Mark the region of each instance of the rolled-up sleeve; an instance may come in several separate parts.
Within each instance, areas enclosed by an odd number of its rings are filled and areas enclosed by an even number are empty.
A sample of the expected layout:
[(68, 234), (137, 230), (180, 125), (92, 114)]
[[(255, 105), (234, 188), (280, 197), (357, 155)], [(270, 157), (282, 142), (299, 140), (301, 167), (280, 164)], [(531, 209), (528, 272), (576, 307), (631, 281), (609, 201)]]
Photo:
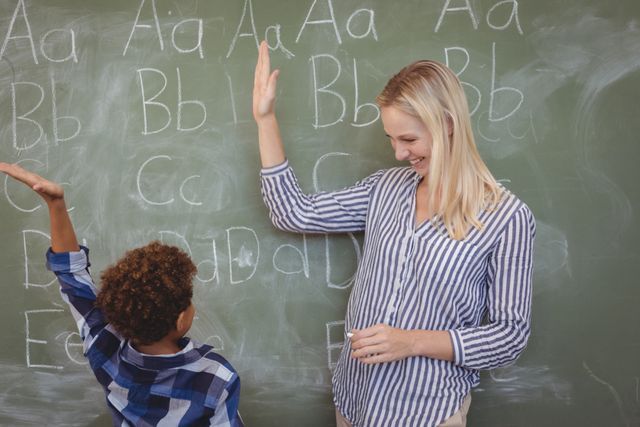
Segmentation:
[(323, 192), (307, 195), (302, 192), (293, 171), (286, 160), (283, 164), (261, 170), (261, 188), (263, 199), (270, 213), (270, 217), (273, 223), (277, 228), (287, 231), (316, 233), (349, 232), (364, 230), (367, 216), (371, 191), (383, 173), (382, 169), (351, 186), (337, 191)]
[(489, 369), (504, 366), (514, 362), (526, 346), (530, 331), (533, 246), (535, 235), (535, 221), (528, 207), (524, 206), (514, 213), (505, 227), (490, 260), (487, 275), (488, 292), (487, 301), (488, 323), (476, 328), (463, 328), (450, 331), (454, 352), (455, 363), (472, 369)]
[(57, 276), (60, 287), (62, 299), (67, 303), (74, 318), (79, 332), (85, 344), (85, 354), (90, 344), (100, 331), (107, 325), (102, 313), (95, 305), (97, 290), (89, 272), (88, 248), (82, 246), (80, 251), (55, 253), (50, 248), (46, 254), (47, 268)]

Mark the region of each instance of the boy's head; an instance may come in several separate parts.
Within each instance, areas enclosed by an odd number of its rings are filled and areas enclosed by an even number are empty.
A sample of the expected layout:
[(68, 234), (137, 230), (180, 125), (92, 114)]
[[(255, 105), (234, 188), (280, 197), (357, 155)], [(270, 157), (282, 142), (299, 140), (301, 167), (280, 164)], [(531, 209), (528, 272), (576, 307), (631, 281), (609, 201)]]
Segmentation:
[(196, 267), (187, 254), (176, 247), (170, 246), (154, 241), (145, 246), (128, 251), (120, 260), (106, 269), (101, 276), (101, 289), (97, 298), (97, 304), (107, 319), (121, 335), (137, 344), (147, 345), (158, 341), (176, 329), (179, 316), (190, 308), (192, 296), (192, 280), (196, 272)]

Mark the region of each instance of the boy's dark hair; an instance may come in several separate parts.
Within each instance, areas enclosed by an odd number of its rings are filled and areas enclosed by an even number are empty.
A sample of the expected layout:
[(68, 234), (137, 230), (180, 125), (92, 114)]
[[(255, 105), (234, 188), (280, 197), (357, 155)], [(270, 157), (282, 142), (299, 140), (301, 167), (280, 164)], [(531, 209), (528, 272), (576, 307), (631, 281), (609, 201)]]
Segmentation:
[(154, 241), (145, 246), (126, 252), (124, 256), (114, 264), (108, 267), (101, 275), (101, 288), (97, 298), (97, 305), (103, 312), (106, 318), (122, 336), (138, 344), (147, 345), (160, 340), (175, 328), (177, 319), (180, 313), (188, 308), (191, 303), (192, 293), (192, 280), (196, 272), (196, 267), (187, 254), (178, 248)]

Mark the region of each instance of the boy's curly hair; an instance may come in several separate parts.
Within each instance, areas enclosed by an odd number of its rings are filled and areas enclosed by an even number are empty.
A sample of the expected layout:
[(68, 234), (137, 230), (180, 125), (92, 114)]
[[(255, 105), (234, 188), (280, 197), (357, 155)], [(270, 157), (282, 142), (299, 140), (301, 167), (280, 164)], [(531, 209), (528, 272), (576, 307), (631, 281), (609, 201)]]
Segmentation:
[(191, 303), (192, 293), (192, 280), (196, 272), (196, 267), (187, 254), (178, 248), (154, 241), (145, 246), (128, 251), (122, 258), (101, 273), (101, 289), (98, 295), (96, 304), (103, 312), (107, 320), (124, 337), (138, 344), (147, 345), (160, 340), (175, 328), (177, 319), (180, 313), (188, 308)]

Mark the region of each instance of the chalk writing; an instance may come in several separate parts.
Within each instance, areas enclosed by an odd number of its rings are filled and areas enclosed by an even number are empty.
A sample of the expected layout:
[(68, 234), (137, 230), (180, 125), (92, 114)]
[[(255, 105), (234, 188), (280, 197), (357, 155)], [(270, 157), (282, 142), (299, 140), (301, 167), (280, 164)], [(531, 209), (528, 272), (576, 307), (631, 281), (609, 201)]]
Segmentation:
[(451, 0), (446, 0), (445, 4), (444, 4), (435, 27), (434, 32), (438, 32), (442, 23), (445, 13), (454, 12), (462, 12), (467, 11), (470, 17), (473, 28), (475, 31), (478, 27), (478, 22), (474, 14), (470, 4), (468, 0), (462, 0), (466, 5), (461, 7), (450, 7)]
[[(228, 253), (230, 281), (231, 284), (237, 284), (242, 283), (252, 278), (256, 271), (260, 256), (260, 250), (259, 241), (257, 235), (253, 229), (246, 227), (231, 227), (226, 230)], [(243, 234), (249, 238), (240, 239), (239, 249), (232, 250), (232, 236), (241, 235)], [(244, 276), (238, 276), (237, 270), (249, 269), (248, 273), (244, 272)], [(234, 264), (238, 266), (234, 269)]]
[(63, 369), (64, 366), (39, 363), (34, 363), (32, 360), (31, 345), (48, 345), (48, 340), (32, 338), (30, 327), (31, 316), (40, 315), (44, 313), (57, 313), (65, 311), (61, 309), (40, 309), (38, 310), (28, 310), (24, 312), (25, 320), (25, 331), (26, 363), (29, 368), (38, 368), (55, 369), (59, 370)]
[[(274, 252), (272, 259), (272, 264), (275, 270), (287, 275), (303, 273), (306, 278), (309, 278), (309, 263), (307, 243), (306, 235), (302, 234), (303, 247), (302, 251), (292, 244), (285, 244), (278, 246)], [(277, 262), (278, 254), (285, 249), (291, 250), (299, 257), (300, 263), (300, 269), (288, 271)]]
[[(327, 363), (328, 369), (333, 370), (337, 363), (337, 359), (344, 346), (344, 341), (346, 337), (344, 329), (345, 321), (334, 321), (325, 323), (326, 333)], [(337, 339), (333, 338), (338, 334), (341, 338)]]
[[(189, 53), (197, 51), (200, 58), (204, 59), (203, 45), (202, 41), (204, 32), (203, 27), (203, 20), (198, 18), (187, 18), (173, 25), (171, 32), (171, 43), (174, 49), (180, 53)], [(128, 38), (125, 44), (122, 55), (126, 55), (135, 32), (139, 29), (151, 29), (152, 25), (140, 23), (140, 17), (146, 0), (141, 0), (135, 19)], [(195, 39), (192, 47), (179, 47), (176, 39), (176, 33), (183, 33), (187, 32), (184, 27), (189, 25), (195, 26)], [(153, 24), (158, 41), (160, 51), (164, 51), (164, 42), (160, 26), (155, 0), (150, 0), (151, 6), (151, 12), (153, 20)]]
[[(492, 29), (501, 31), (507, 29), (513, 22), (519, 34), (523, 34), (523, 31), (520, 25), (518, 14), (518, 0), (504, 0), (496, 3), (487, 11), (486, 18), (487, 25)], [(479, 26), (479, 22), (473, 10), (471, 3), (467, 0), (459, 0), (465, 5), (459, 5), (461, 2), (457, 2), (458, 6), (451, 6), (452, 0), (445, 0), (445, 2), (439, 16), (433, 32), (438, 32), (443, 22), (445, 14), (453, 12), (466, 12), (468, 13), (473, 30), (477, 30)], [(492, 15), (505, 8), (500, 6), (507, 6), (511, 4), (511, 9), (508, 18), (504, 24), (495, 24), (493, 20)]]
[[(215, 240), (211, 238), (212, 246), (212, 259), (206, 259), (201, 261), (196, 264), (198, 271), (196, 274), (196, 279), (204, 283), (207, 283), (215, 281), (216, 285), (220, 283), (217, 254), (217, 250)], [(190, 245), (185, 236), (184, 236), (174, 231), (168, 230), (162, 230), (157, 233), (159, 233), (161, 242), (165, 242), (165, 236), (171, 236), (177, 240), (177, 245), (181, 247), (186, 251), (190, 258), (195, 258)], [(207, 265), (211, 267), (213, 271), (210, 277), (201, 277), (202, 266), (204, 266)]]
[[(313, 127), (317, 129), (332, 126), (343, 121), (346, 114), (346, 100), (340, 93), (335, 90), (330, 88), (336, 83), (342, 72), (342, 66), (339, 60), (332, 55), (328, 54), (321, 54), (317, 55), (313, 55), (310, 59), (312, 69), (313, 83), (314, 107), (314, 120)], [(354, 83), (355, 87), (354, 94), (354, 117), (351, 125), (355, 127), (363, 127), (368, 126), (377, 121), (380, 115), (379, 107), (375, 103), (370, 103), (359, 104), (357, 65), (355, 57), (353, 61)], [(339, 102), (340, 108), (340, 112), (332, 122), (324, 123), (320, 123), (321, 110), (319, 100), (319, 94), (329, 95), (334, 98), (334, 102), (330, 103), (331, 107), (326, 110), (334, 110), (336, 105), (335, 98)], [(323, 84), (318, 82), (318, 62), (331, 63), (335, 65), (335, 72), (330, 82)], [(368, 121), (363, 123), (358, 123), (358, 115), (361, 109), (366, 107), (374, 111), (374, 117)]]
[(343, 43), (338, 29), (333, 10), (332, 0), (326, 0), (327, 5), (329, 14), (329, 17), (324, 19), (309, 20), (315, 6), (318, 0), (314, 0), (309, 9), (306, 16), (304, 21), (300, 29), (296, 38), (295, 42), (298, 43), (304, 30), (307, 25), (312, 25), (331, 24), (336, 38), (339, 44)]
[[(12, 125), (13, 147), (19, 151), (30, 149), (37, 145), (45, 135), (43, 127), (39, 122), (29, 117), (42, 105), (45, 97), (45, 93), (43, 87), (37, 83), (24, 81), (25, 82), (11, 82), (11, 88), (12, 110)], [(53, 76), (50, 76), (50, 82), (52, 106), (52, 112), (51, 117), (53, 134), (55, 143), (71, 140), (79, 134), (82, 127), (79, 118), (72, 116), (65, 116), (59, 117), (58, 114), (55, 87), (56, 85)], [(36, 88), (38, 92), (38, 100), (30, 110), (22, 114), (18, 114), (18, 87), (22, 86)], [(37, 129), (38, 135), (35, 139), (22, 145), (18, 144), (19, 124), (30, 124)], [(74, 132), (69, 136), (64, 137), (60, 136), (59, 127), (59, 122), (63, 120), (70, 120), (74, 122), (75, 126)]]
[[(36, 288), (42, 288), (47, 287), (54, 283), (56, 279), (53, 279), (47, 283), (32, 283), (29, 278), (30, 272), (29, 265), (30, 265), (28, 253), (27, 235), (43, 237), (46, 239), (46, 244), (47, 248), (50, 238), (48, 234), (38, 230), (32, 230), (28, 229), (22, 231), (23, 240), (24, 266), (25, 275), (24, 284), (25, 288), (35, 287)], [(40, 269), (44, 266), (40, 265)], [(42, 253), (40, 250), (40, 257)]]
[[(229, 58), (235, 47), (237, 41), (239, 37), (252, 37), (254, 40), (257, 49), (259, 44), (253, 13), (253, 9), (251, 0), (244, 0), (244, 3), (242, 12), (241, 17), (234, 36), (229, 47), (226, 57)], [(241, 32), (242, 27), (245, 19), (247, 15), (247, 11), (249, 15), (249, 23), (251, 27), (251, 32)]]
[[(65, 352), (70, 361), (78, 365), (88, 365), (88, 360), (83, 356), (83, 352), (84, 346), (82, 342), (80, 334), (77, 332), (68, 332), (68, 331), (60, 334), (57, 338), (64, 336), (64, 346)], [(76, 342), (72, 342), (72, 338), (76, 340)]]
[[(8, 188), (8, 183), (10, 179), (8, 175), (6, 175), (4, 181), (4, 190), (5, 196), (10, 205), (19, 211), (27, 213), (34, 212), (42, 207), (41, 202), (32, 208), (25, 208), (21, 207), (16, 203), (13, 200), (10, 195)], [(29, 162), (34, 162), (39, 168), (45, 165), (38, 160), (34, 159), (22, 159), (15, 163), (19, 164), (23, 164)]]
[[(42, 56), (49, 61), (56, 63), (65, 62), (71, 60), (77, 64), (78, 58), (76, 50), (76, 37), (73, 29), (51, 29), (44, 34), (40, 39), (39, 45)], [(29, 44), (32, 57), (35, 64), (39, 64), (32, 32), (24, 0), (18, 0), (3, 42), (0, 48), (0, 60), (4, 55), (9, 41), (14, 40), (27, 39)], [(55, 42), (50, 42), (50, 37), (58, 33), (68, 35), (69, 41), (69, 52), (66, 57), (56, 58), (46, 52), (46, 45), (55, 45)], [(26, 32), (24, 35), (14, 35), (13, 32), (18, 16), (22, 18)]]
[[(142, 184), (144, 176), (145, 168), (151, 163), (161, 159), (170, 161), (174, 159), (167, 155), (155, 155), (143, 162), (137, 172), (136, 179), (136, 188), (141, 199), (148, 204), (157, 206), (173, 204), (176, 198), (172, 197), (168, 199), (160, 201), (155, 201), (148, 198), (142, 188)], [(191, 175), (183, 180), (179, 187), (179, 194), (181, 199), (188, 204), (192, 206), (201, 206), (202, 202), (190, 199), (185, 195), (184, 190), (185, 186), (191, 181), (200, 178), (200, 175)]]
[[(172, 116), (170, 108), (166, 104), (155, 100), (166, 90), (168, 81), (166, 75), (160, 70), (153, 68), (142, 68), (137, 70), (141, 93), (143, 117), (143, 127), (142, 134), (147, 135), (159, 133), (168, 128), (172, 120)], [(205, 105), (202, 101), (196, 100), (183, 100), (181, 75), (180, 68), (176, 67), (178, 101), (177, 102), (177, 112), (176, 129), (179, 131), (192, 131), (198, 129), (204, 125), (207, 117), (207, 110)], [(161, 108), (166, 114), (166, 121), (160, 128), (149, 130), (149, 117), (148, 108), (152, 107)], [(153, 95), (147, 98), (145, 90), (145, 78), (153, 74), (158, 75), (162, 78), (162, 87)], [(199, 110), (198, 114), (191, 113), (190, 116), (200, 116), (200, 122), (190, 127), (183, 127), (183, 108), (186, 106), (191, 106)]]

